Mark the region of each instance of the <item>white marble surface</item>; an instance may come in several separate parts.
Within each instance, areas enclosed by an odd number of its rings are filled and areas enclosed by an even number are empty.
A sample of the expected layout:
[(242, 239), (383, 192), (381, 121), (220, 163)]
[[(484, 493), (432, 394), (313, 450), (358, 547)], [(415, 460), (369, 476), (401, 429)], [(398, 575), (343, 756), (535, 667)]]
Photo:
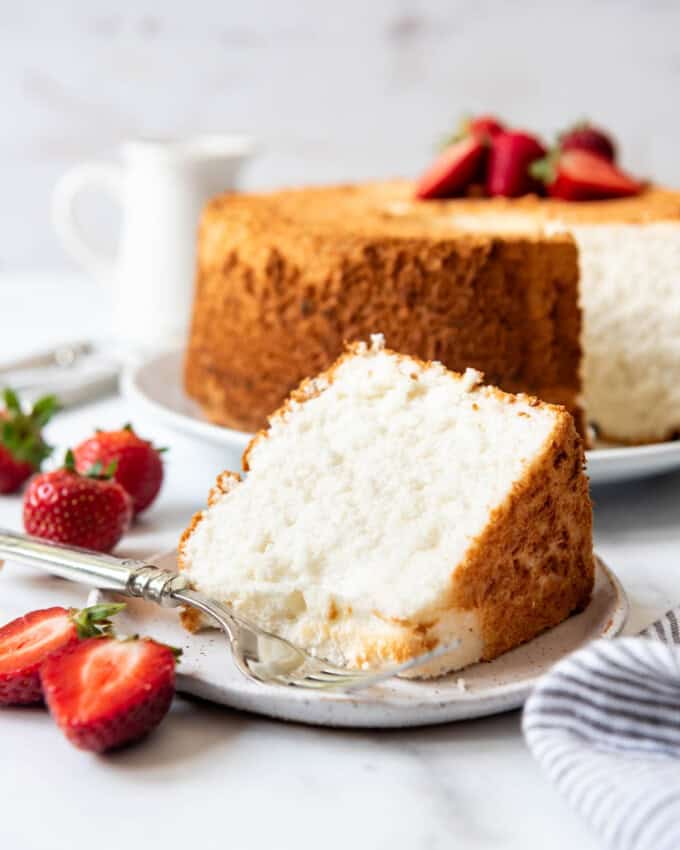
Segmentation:
[[(513, 122), (548, 133), (584, 116), (601, 121), (620, 137), (625, 164), (642, 174), (680, 186), (680, 111), (671, 107), (680, 79), (677, 34), (680, 27), (680, 4), (665, 0), (541, 0), (323, 0), (202, 0), (190, 3), (179, 0), (61, 0), (57, 3), (0, 1), (0, 97), (4, 118), (0, 140), (0, 266), (8, 269), (61, 266), (66, 263), (49, 226), (48, 201), (53, 182), (71, 163), (112, 154), (118, 141), (129, 136), (244, 129), (261, 139), (263, 152), (244, 176), (244, 185), (260, 187), (416, 173), (426, 163), (434, 145), (466, 110), (496, 110)], [(102, 212), (101, 239), (111, 240), (110, 218)], [(91, 214), (106, 205), (92, 202)]]
[[(107, 757), (93, 757), (70, 748), (40, 709), (1, 709), (0, 846), (13, 850), (70, 850), (77, 843), (90, 843), (103, 850), (141, 850), (146, 847), (251, 850), (366, 847), (372, 850), (434, 850), (457, 847), (473, 850), (596, 850), (595, 840), (543, 778), (528, 753), (519, 732), (520, 713), (428, 729), (396, 732), (345, 732), (278, 723), (184, 699), (177, 699), (170, 715), (156, 733), (139, 746)], [(680, 600), (680, 474), (595, 492), (597, 548), (624, 581), (634, 605), (633, 629)], [(154, 422), (138, 418), (123, 400), (115, 398), (62, 415), (50, 428), (49, 437), (62, 447), (83, 437), (92, 426), (111, 427), (132, 418), (144, 434), (172, 447), (167, 459), (167, 483), (160, 500), (126, 540), (120, 553), (141, 556), (173, 544), (192, 511), (201, 504), (216, 472), (235, 461), (223, 452), (160, 429)], [(0, 277), (0, 361), (57, 339), (106, 332), (106, 297), (88, 283), (57, 276)], [(29, 600), (38, 607), (42, 601), (28, 579), (21, 599), (3, 592), (0, 572), (0, 621), (4, 622)], [(0, 525), (20, 529), (20, 499), (0, 497)], [(64, 584), (64, 601), (81, 602), (86, 592)]]

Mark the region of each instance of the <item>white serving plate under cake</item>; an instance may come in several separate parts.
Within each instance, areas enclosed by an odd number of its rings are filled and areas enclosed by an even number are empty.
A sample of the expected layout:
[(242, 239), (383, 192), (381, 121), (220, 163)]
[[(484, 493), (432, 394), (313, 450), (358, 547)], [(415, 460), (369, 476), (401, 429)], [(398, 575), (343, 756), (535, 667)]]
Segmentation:
[[(619, 581), (598, 558), (592, 600), (585, 610), (529, 642), (487, 663), (480, 663), (438, 679), (422, 680), (394, 679), (380, 686), (351, 695), (322, 693), (257, 683), (242, 676), (231, 661), (225, 639), (219, 631), (209, 630), (191, 635), (180, 626), (177, 609), (164, 609), (140, 600), (127, 600), (127, 610), (116, 618), (119, 634), (146, 634), (184, 650), (178, 672), (178, 690), (234, 708), (281, 719), (328, 726), (382, 728), (421, 726), (486, 716), (521, 706), (538, 678), (560, 659), (593, 639), (616, 636), (624, 627), (628, 613), (628, 602)], [(152, 563), (167, 569), (176, 569), (176, 552), (171, 552), (151, 559)], [(89, 604), (109, 597), (99, 591), (94, 591)]]
[[(437, 680), (394, 680), (379, 687), (352, 695), (327, 694), (259, 684), (245, 679), (234, 666), (225, 639), (218, 630), (208, 630), (192, 635), (181, 626), (177, 609), (165, 609), (137, 599), (124, 599), (128, 609), (116, 617), (118, 634), (145, 634), (184, 649), (178, 672), (179, 691), (234, 708), (271, 717), (319, 725), (374, 728), (392, 728), (429, 725), (491, 715), (521, 706), (538, 678), (563, 657), (593, 639), (616, 636), (624, 628), (629, 608), (625, 594), (615, 575), (597, 559), (594, 592), (588, 608), (549, 631), (489, 663), (480, 663)], [(80, 607), (85, 602), (84, 588), (34, 569), (7, 562), (2, 569), (2, 609), (6, 621), (36, 607), (64, 604)], [(177, 556), (174, 551), (150, 558), (150, 562), (174, 570)], [(89, 603), (105, 597), (101, 591), (91, 591)]]
[[(122, 377), (122, 390), (127, 397), (161, 421), (179, 431), (190, 434), (237, 451), (242, 451), (251, 439), (251, 434), (215, 425), (206, 420), (198, 407), (184, 392), (182, 382), (183, 351), (173, 351), (150, 356), (128, 369)], [(593, 484), (604, 484), (658, 474), (680, 468), (680, 440), (655, 444), (625, 447), (598, 447), (587, 452), (588, 474)]]

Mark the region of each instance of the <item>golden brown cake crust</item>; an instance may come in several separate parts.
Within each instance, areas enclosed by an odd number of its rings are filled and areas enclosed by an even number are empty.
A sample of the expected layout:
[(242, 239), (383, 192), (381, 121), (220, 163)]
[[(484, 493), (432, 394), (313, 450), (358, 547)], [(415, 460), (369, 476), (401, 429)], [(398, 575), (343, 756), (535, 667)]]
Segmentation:
[(267, 195), (228, 195), (213, 200), (204, 211), (200, 228), (197, 278), (193, 318), (185, 365), (185, 387), (213, 422), (246, 430), (256, 430), (302, 378), (326, 369), (341, 352), (345, 341), (383, 332), (391, 347), (427, 360), (438, 360), (458, 371), (470, 366), (484, 371), (489, 381), (511, 392), (525, 391), (566, 406), (580, 420), (580, 326), (577, 255), (571, 236), (531, 233), (472, 235), (451, 227), (439, 204), (420, 203), (418, 215), (395, 213), (409, 196), (409, 184), (387, 183), (280, 192)]
[(564, 620), (569, 614), (585, 607), (591, 596), (594, 578), (594, 561), (592, 545), (592, 510), (584, 467), (584, 457), (582, 443), (569, 417), (562, 417), (557, 432), (545, 454), (537, 459), (525, 477), (491, 517), (486, 533), (480, 537), (455, 575), (452, 604), (464, 608), (476, 608), (480, 613), (485, 650), (484, 659), (489, 660)]
[[(531, 639), (585, 607), (591, 596), (594, 579), (594, 560), (592, 542), (592, 514), (582, 441), (575, 428), (574, 420), (564, 408), (524, 397), (533, 407), (549, 408), (558, 418), (551, 440), (501, 504), (491, 514), (486, 528), (452, 572), (450, 592), (435, 609), (422, 612), (418, 622), (389, 620), (396, 628), (392, 640), (364, 641), (363, 653), (356, 663), (370, 666), (403, 662), (438, 646), (437, 627), (451, 609), (474, 611), (479, 616), (484, 647), (483, 660), (491, 660), (504, 652)], [(336, 371), (346, 359), (357, 355), (357, 343), (353, 343), (326, 373), (304, 381), (269, 419), (284, 422), (292, 403), (303, 404), (333, 382)], [(235, 487), (241, 479), (236, 473), (222, 472), (208, 498), (209, 505)], [(183, 546), (203, 517), (203, 512), (197, 513), (180, 540), (178, 561), (180, 570), (185, 569)], [(243, 453), (243, 470), (249, 470), (249, 457), (258, 442), (269, 437), (268, 427), (257, 433)], [(192, 632), (201, 626), (200, 616), (191, 610), (182, 614), (183, 625)], [(516, 399), (495, 387), (485, 386), (480, 390), (512, 406)], [(334, 616), (324, 627), (324, 639), (343, 632), (343, 623)], [(424, 369), (433, 364), (413, 358)], [(404, 356), (388, 351), (400, 359)]]

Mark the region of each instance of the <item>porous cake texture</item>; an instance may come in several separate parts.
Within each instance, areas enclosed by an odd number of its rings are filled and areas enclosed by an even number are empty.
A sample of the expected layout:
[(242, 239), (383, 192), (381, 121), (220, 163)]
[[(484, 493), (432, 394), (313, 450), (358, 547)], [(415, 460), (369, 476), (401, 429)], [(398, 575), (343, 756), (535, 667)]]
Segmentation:
[(482, 370), (489, 381), (509, 391), (524, 391), (566, 406), (580, 422), (580, 316), (577, 291), (577, 251), (570, 236), (529, 231), (472, 234), (452, 227), (425, 202), (419, 215), (393, 213), (403, 195), (395, 183), (280, 192), (267, 195), (225, 195), (207, 206), (200, 226), (196, 295), (185, 369), (185, 387), (213, 422), (245, 430), (258, 430), (300, 380), (327, 368), (342, 351), (346, 340), (364, 338), (379, 329), (396, 349), (461, 371), (470, 366)]
[[(232, 472), (220, 475), (206, 509), (195, 516), (180, 543), (180, 565), (197, 588), (266, 628), (336, 663), (350, 667), (375, 667), (405, 660), (459, 639), (459, 646), (418, 675), (436, 675), (495, 657), (561, 621), (588, 603), (593, 583), (591, 512), (582, 446), (571, 416), (562, 408), (482, 385), (479, 372), (452, 373), (442, 366), (386, 351), (379, 336), (369, 345), (355, 344), (325, 373), (303, 383), (251, 443), (244, 456), (245, 479)], [(192, 614), (185, 615), (186, 625), (198, 625)]]
[(580, 401), (602, 438), (625, 443), (657, 442), (678, 435), (680, 424), (680, 193), (652, 188), (633, 198), (575, 203), (537, 197), (414, 201), (411, 182), (392, 182), (220, 197), (206, 207), (200, 230), (196, 297), (185, 371), (185, 388), (214, 422), (248, 430), (256, 429), (302, 378), (327, 367), (342, 349), (343, 342), (380, 329), (397, 349), (462, 370), (469, 366), (484, 370), (488, 380), (511, 392), (525, 391), (568, 407), (582, 429)]
[(677, 222), (665, 221), (651, 223), (571, 226), (571, 232), (578, 244), (581, 274), (581, 295), (584, 317), (583, 349), (584, 398), (588, 417), (603, 438), (624, 443), (651, 443), (680, 436), (680, 218)]

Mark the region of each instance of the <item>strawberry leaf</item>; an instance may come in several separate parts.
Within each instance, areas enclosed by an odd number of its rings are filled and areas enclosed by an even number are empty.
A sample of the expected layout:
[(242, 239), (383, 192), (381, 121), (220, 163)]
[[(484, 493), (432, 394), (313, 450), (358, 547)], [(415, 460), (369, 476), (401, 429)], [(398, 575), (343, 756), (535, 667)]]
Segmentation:
[(29, 416), (38, 428), (43, 428), (60, 409), (59, 401), (55, 395), (47, 395), (37, 400), (33, 406)]
[(94, 637), (105, 637), (113, 636), (114, 632), (110, 617), (114, 616), (126, 607), (125, 603), (102, 603), (79, 610), (71, 612), (71, 619), (76, 627), (79, 639), (84, 639)]
[(556, 149), (544, 157), (533, 161), (529, 167), (529, 173), (531, 177), (547, 185), (554, 181), (559, 157), (559, 149)]
[(7, 411), (9, 412), (21, 414), (21, 406), (17, 394), (11, 389), (8, 387), (3, 390), (3, 398)]
[(181, 648), (172, 646), (173, 645), (163, 644), (169, 649), (170, 649), (174, 656), (176, 661), (180, 660), (183, 654), (183, 650)]
[(114, 477), (118, 464), (118, 459), (113, 459), (104, 469), (102, 462), (99, 460), (95, 461), (85, 472), (81, 473), (84, 477), (99, 480), (109, 480)]
[(76, 472), (75, 458), (72, 449), (69, 448), (66, 452), (65, 455), (63, 466), (65, 469), (71, 472)]
[[(28, 464), (37, 470), (41, 467), (42, 463), (52, 452), (52, 447), (47, 444), (42, 436), (42, 428), (57, 408), (56, 397), (47, 397), (37, 402), (29, 414), (23, 412), (18, 396), (11, 388), (5, 388), (1, 394), (6, 408), (1, 418), (0, 442), (16, 461)], [(37, 407), (37, 415), (34, 414)]]

